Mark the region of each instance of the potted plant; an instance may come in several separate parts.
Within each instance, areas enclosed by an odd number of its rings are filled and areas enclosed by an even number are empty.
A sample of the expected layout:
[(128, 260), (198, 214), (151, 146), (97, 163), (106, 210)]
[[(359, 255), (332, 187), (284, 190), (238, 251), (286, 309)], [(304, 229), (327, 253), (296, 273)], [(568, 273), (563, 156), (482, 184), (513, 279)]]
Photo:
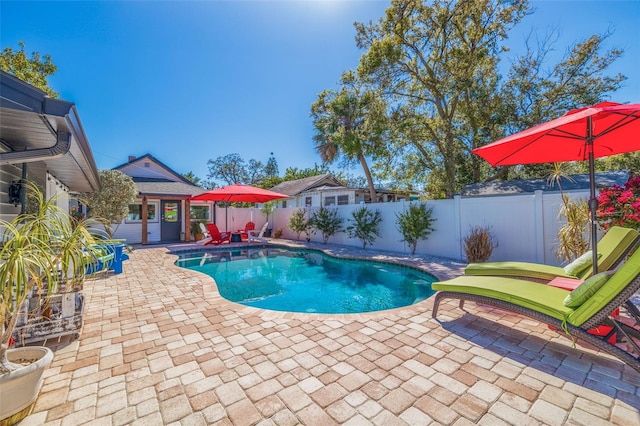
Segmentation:
[(199, 224), (202, 222), (195, 220), (197, 221), (192, 221), (190, 224), (190, 231), (196, 241), (198, 241), (202, 239), (203, 238), (203, 234)]
[[(265, 203), (264, 203), (262, 207), (262, 211), (265, 215), (267, 220), (267, 223), (269, 223), (269, 218), (272, 213), (273, 213), (277, 205), (277, 201), (270, 201)], [(264, 235), (266, 237), (271, 237), (272, 230), (273, 229), (268, 227)]]
[(54, 199), (46, 200), (35, 184), (26, 182), (27, 194), (31, 201), (35, 200), (35, 212), (18, 215), (11, 221), (0, 220), (0, 402), (0, 424), (14, 424), (28, 415), (36, 399), (42, 383), (42, 373), (54, 358), (51, 350), (45, 347), (8, 348), (17, 325), (27, 325), (32, 317), (42, 316), (48, 309), (48, 302), (60, 292), (80, 287), (84, 279), (86, 259), (93, 256), (95, 240), (89, 230), (96, 221), (76, 221), (58, 207)]

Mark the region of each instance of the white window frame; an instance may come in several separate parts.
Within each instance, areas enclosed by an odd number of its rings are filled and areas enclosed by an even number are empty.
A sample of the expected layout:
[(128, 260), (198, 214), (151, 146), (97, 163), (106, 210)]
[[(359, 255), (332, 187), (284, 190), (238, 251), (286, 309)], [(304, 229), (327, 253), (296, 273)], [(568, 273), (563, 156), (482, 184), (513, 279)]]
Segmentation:
[[(150, 210), (149, 207), (153, 206), (155, 214), (155, 217), (147, 220), (147, 222), (152, 223), (158, 223), (159, 221), (158, 215), (159, 205), (158, 203), (148, 203), (147, 206), (148, 214)], [(128, 217), (131, 211), (130, 209), (127, 218), (125, 218), (125, 223), (129, 224), (142, 223), (142, 218), (138, 219), (129, 219)], [(133, 203), (128, 205), (130, 206), (140, 206), (140, 214), (142, 211), (142, 203)]]

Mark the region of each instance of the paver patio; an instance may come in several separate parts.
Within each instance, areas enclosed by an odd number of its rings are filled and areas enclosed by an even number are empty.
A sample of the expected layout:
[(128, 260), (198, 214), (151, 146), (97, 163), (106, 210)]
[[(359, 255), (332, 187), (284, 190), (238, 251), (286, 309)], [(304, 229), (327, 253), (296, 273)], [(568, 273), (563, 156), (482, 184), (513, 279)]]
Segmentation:
[[(136, 249), (124, 265), (124, 273), (91, 279), (85, 283), (85, 327), (79, 340), (58, 346), (33, 413), (20, 425), (203, 425), (207, 424), (234, 425), (373, 425), (484, 424), (489, 425), (640, 424), (640, 374), (613, 358), (579, 346), (573, 348), (570, 340), (541, 324), (508, 312), (468, 303), (462, 312), (455, 302), (443, 303), (438, 321), (431, 319), (432, 300), (390, 311), (352, 315), (320, 315), (281, 313), (250, 308), (226, 301), (217, 294), (211, 277), (172, 265), (176, 258), (163, 246)], [(420, 264), (442, 279), (461, 273), (459, 263), (400, 256), (401, 260)], [(355, 249), (333, 246), (332, 251), (363, 253)]]

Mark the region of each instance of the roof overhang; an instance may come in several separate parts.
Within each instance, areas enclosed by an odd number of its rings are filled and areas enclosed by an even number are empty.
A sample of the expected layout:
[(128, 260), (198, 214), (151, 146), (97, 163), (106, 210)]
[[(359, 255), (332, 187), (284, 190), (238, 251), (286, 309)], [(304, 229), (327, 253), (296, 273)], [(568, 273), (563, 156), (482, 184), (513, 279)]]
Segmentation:
[(44, 176), (48, 171), (73, 191), (80, 192), (94, 192), (100, 189), (98, 170), (76, 109), (74, 104), (63, 100), (48, 98), (44, 92), (0, 70), (0, 167), (9, 164), (21, 165), (25, 162), (30, 175)]

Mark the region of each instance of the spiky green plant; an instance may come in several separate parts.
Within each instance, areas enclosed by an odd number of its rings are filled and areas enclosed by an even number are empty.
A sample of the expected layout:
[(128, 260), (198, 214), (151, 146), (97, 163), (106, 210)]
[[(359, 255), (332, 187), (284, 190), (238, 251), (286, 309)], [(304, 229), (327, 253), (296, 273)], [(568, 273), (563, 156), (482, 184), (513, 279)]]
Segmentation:
[(418, 241), (422, 239), (426, 240), (433, 230), (432, 224), (437, 220), (433, 216), (433, 208), (429, 208), (424, 204), (410, 203), (407, 211), (396, 214), (396, 223), (400, 232), (404, 238), (400, 241), (406, 241), (410, 246), (413, 254), (415, 254)]
[(41, 297), (45, 300), (56, 292), (62, 281), (73, 287), (84, 279), (84, 268), (87, 257), (93, 255), (96, 242), (95, 236), (90, 230), (98, 223), (95, 219), (77, 222), (57, 206), (55, 198), (45, 200), (42, 193), (35, 184), (26, 181), (27, 197), (38, 207), (35, 212), (19, 215), (10, 221), (0, 220), (1, 239), (0, 260), (0, 372), (5, 372), (20, 367), (7, 360), (6, 354), (10, 338), (16, 325), (19, 314), (24, 311), (24, 303), (29, 295)]
[(558, 241), (557, 258), (570, 262), (581, 255), (590, 247), (590, 240), (585, 236), (588, 232), (588, 226), (590, 222), (590, 214), (588, 203), (585, 199), (579, 199), (575, 201), (571, 201), (563, 192), (561, 183), (563, 178), (572, 181), (570, 177), (564, 170), (566, 163), (553, 163), (553, 170), (548, 177), (549, 185), (552, 186), (557, 183), (563, 204), (559, 212), (558, 218), (566, 218), (566, 223), (560, 227), (558, 235)]
[(341, 231), (342, 223), (342, 219), (338, 215), (337, 209), (331, 209), (322, 206), (319, 210), (313, 213), (311, 220), (313, 228), (321, 232), (323, 239), (323, 243), (326, 244), (329, 238), (336, 233)]
[(379, 210), (371, 211), (365, 206), (362, 207), (352, 212), (352, 216), (349, 220), (351, 224), (347, 226), (346, 230), (350, 238), (357, 238), (361, 240), (363, 249), (366, 249), (367, 244), (371, 245), (380, 234), (379, 226), (382, 220), (382, 218)]
[(558, 242), (557, 255), (559, 259), (570, 262), (586, 252), (590, 246), (590, 237), (586, 237), (589, 228), (590, 218), (590, 212), (587, 201), (582, 198), (572, 201), (566, 195), (562, 195), (563, 201), (563, 205), (559, 212), (559, 217), (565, 217), (566, 223), (560, 227), (558, 234)]

